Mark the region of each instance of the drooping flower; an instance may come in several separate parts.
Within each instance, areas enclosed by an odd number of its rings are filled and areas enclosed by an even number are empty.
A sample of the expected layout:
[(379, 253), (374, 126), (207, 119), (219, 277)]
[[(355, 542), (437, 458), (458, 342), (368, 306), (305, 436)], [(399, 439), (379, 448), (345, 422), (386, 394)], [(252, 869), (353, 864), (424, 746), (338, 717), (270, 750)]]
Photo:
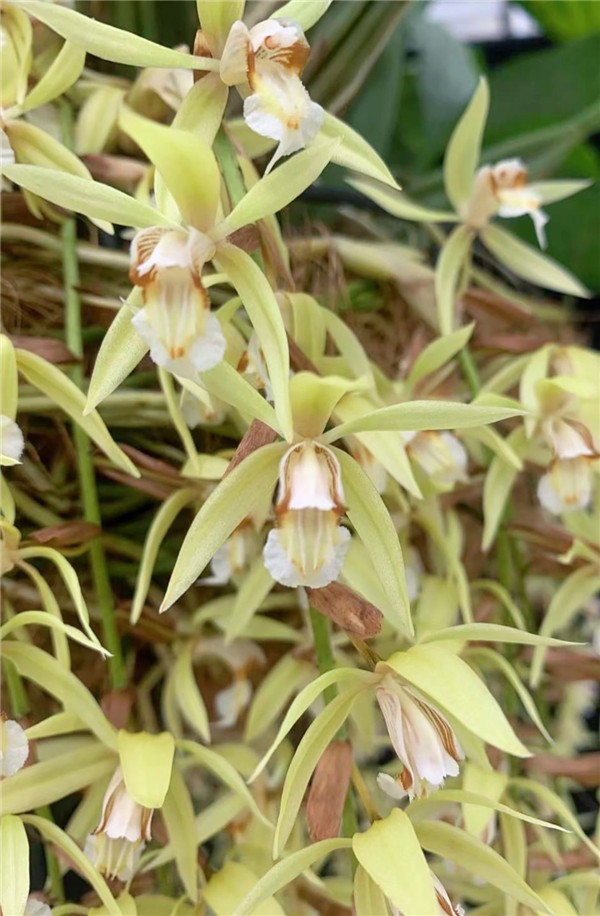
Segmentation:
[(151, 839), (151, 823), (153, 811), (136, 802), (126, 788), (122, 768), (118, 766), (105, 793), (100, 823), (86, 845), (86, 853), (94, 862), (97, 869), (108, 877), (123, 880), (131, 878), (136, 868), (145, 844)]
[(336, 578), (341, 570), (350, 538), (350, 532), (340, 524), (340, 517), (345, 512), (344, 495), (339, 462), (330, 449), (310, 439), (291, 447), (282, 458), (280, 465), (278, 498), (276, 503), (277, 527), (270, 532), (263, 553), (265, 566), (277, 582), (290, 587), (305, 586), (315, 588), (324, 587)]
[(243, 572), (258, 553), (259, 545), (258, 535), (254, 524), (251, 518), (247, 518), (238, 526), (227, 540), (215, 553), (210, 563), (212, 574), (199, 580), (200, 585), (223, 585), (231, 581), (232, 577)]
[(25, 765), (29, 752), (29, 744), (24, 730), (15, 720), (5, 719), (3, 715), (0, 719), (0, 777), (11, 777)]
[(5, 415), (0, 415), (0, 465), (6, 466), (19, 463), (24, 449), (24, 439), (23, 434), (16, 422)]
[(220, 362), (225, 352), (226, 344), (218, 319), (210, 312), (210, 301), (202, 280), (202, 270), (206, 262), (214, 253), (214, 243), (205, 235), (195, 230), (173, 230), (161, 228), (151, 228), (137, 233), (132, 242), (130, 278), (135, 285), (141, 288), (144, 305), (131, 320), (137, 332), (150, 347), (150, 355), (154, 362), (177, 375), (196, 380), (197, 373), (209, 370)]
[(51, 916), (51, 910), (48, 904), (32, 895), (28, 897), (24, 913), (24, 916)]
[(539, 195), (527, 185), (527, 169), (519, 158), (502, 161), (492, 166), (484, 166), (476, 173), (469, 198), (463, 203), (460, 215), (465, 222), (477, 229), (483, 229), (494, 215), (507, 218), (529, 215), (533, 222), (540, 247), (546, 248), (545, 226), (549, 218), (541, 208), (542, 201)]
[(231, 671), (232, 679), (229, 685), (216, 693), (214, 702), (217, 718), (214, 723), (221, 728), (230, 728), (235, 725), (239, 717), (250, 701), (253, 691), (249, 675), (265, 663), (265, 655), (259, 645), (251, 640), (237, 639), (227, 643), (221, 636), (202, 640), (198, 645), (194, 653), (194, 660), (213, 657), (220, 658)]
[(599, 457), (591, 433), (584, 424), (572, 419), (551, 417), (542, 424), (542, 431), (553, 451), (554, 457), (549, 469), (540, 479), (537, 491), (539, 500), (546, 509), (555, 515), (584, 508), (590, 503), (592, 494), (593, 462)]
[(397, 780), (387, 774), (379, 774), (378, 781), (381, 788), (393, 797), (399, 798), (407, 794), (410, 799), (422, 797), (428, 793), (430, 787), (439, 788), (447, 776), (456, 776), (459, 772), (459, 761), (463, 759), (464, 755), (452, 728), (446, 718), (432, 705), (420, 696), (416, 690), (405, 685), (392, 675), (387, 674), (376, 690), (377, 699), (384, 718), (392, 745), (404, 768)]
[(421, 467), (426, 476), (435, 483), (445, 487), (451, 487), (459, 481), (465, 481), (468, 458), (465, 448), (455, 435), (448, 432), (422, 431), (415, 433), (404, 433), (404, 439), (407, 444), (407, 453), (412, 460)]
[(220, 74), (223, 81), (229, 86), (248, 84), (252, 92), (244, 99), (244, 118), (251, 129), (263, 136), (276, 140), (279, 144), (267, 170), (280, 158), (302, 149), (311, 143), (322, 125), (324, 113), (320, 105), (312, 101), (300, 78), (309, 55), (310, 49), (300, 24), (283, 18), (265, 20), (248, 29), (243, 22), (237, 21), (232, 26), (221, 57)]

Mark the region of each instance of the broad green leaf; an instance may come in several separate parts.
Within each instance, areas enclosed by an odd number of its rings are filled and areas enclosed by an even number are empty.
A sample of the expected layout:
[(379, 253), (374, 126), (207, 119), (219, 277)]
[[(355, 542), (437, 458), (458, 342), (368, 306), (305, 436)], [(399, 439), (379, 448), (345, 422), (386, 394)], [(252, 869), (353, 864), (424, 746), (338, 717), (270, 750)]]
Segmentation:
[(463, 349), (472, 335), (475, 324), (472, 323), (442, 337), (436, 339), (426, 346), (416, 359), (410, 371), (407, 382), (410, 386), (414, 386), (425, 377), (436, 371), (447, 363)]
[(23, 768), (3, 784), (2, 812), (13, 814), (23, 813), (57, 801), (85, 788), (115, 771), (118, 761), (114, 752), (94, 741), (85, 745)]
[(277, 301), (267, 279), (248, 254), (241, 249), (226, 243), (220, 245), (214, 260), (218, 270), (225, 273), (241, 298), (245, 309), (257, 334), (267, 367), (274, 395), (275, 412), (284, 438), (291, 442), (293, 436), (291, 410), (288, 387), (289, 381), (289, 351), (285, 329)]
[(316, 180), (330, 161), (339, 142), (332, 141), (324, 145), (314, 144), (286, 161), (273, 171), (263, 177), (251, 187), (222, 223), (217, 226), (215, 231), (221, 238), (251, 223), (256, 222), (282, 210), (294, 200)]
[(3, 913), (13, 916), (23, 916), (29, 893), (29, 846), (24, 825), (21, 819), (11, 814), (4, 814), (0, 820), (0, 847), (2, 853), (0, 860), (0, 906)]
[(385, 916), (388, 911), (385, 896), (382, 890), (372, 879), (367, 871), (359, 864), (356, 870), (354, 878), (353, 899), (353, 905), (356, 916)]
[[(209, 73), (195, 83), (185, 96), (172, 122), (172, 126), (180, 130), (191, 132), (211, 148), (221, 123), (228, 97), (228, 87), (222, 82), (218, 73)], [(207, 0), (204, 6), (211, 7), (219, 6), (211, 0)]]
[(456, 222), (457, 218), (455, 214), (445, 211), (430, 209), (414, 202), (400, 191), (383, 186), (378, 182), (367, 179), (352, 179), (347, 182), (354, 188), (373, 201), (384, 210), (392, 215), (405, 220), (424, 222)]
[[(491, 463), (484, 482), (483, 495), (484, 527), (482, 543), (482, 550), (487, 551), (493, 545), (502, 517), (506, 503), (518, 474), (516, 468), (499, 456), (495, 456)], [(507, 443), (521, 459), (525, 459), (527, 451), (527, 442), (523, 428), (519, 427), (511, 432), (506, 439)]]
[(62, 830), (51, 821), (39, 816), (30, 814), (22, 816), (23, 821), (37, 830), (44, 839), (58, 847), (74, 865), (77, 870), (90, 885), (99, 897), (109, 916), (122, 916), (121, 910), (114, 898), (105, 880), (99, 873), (91, 861), (73, 840)]
[(453, 132), (446, 151), (443, 170), (446, 194), (457, 211), (470, 195), (477, 166), (480, 159), (481, 146), (489, 105), (489, 88), (486, 78), (481, 78), (478, 87)]
[(498, 643), (545, 646), (560, 646), (564, 647), (578, 645), (578, 643), (554, 639), (548, 636), (529, 633), (517, 628), (491, 623), (480, 622), (470, 624), (458, 625), (426, 634), (421, 641), (424, 645), (446, 640), (457, 641), (467, 640), (498, 642)]
[(265, 732), (278, 718), (280, 714), (309, 672), (312, 674), (312, 667), (308, 663), (289, 654), (285, 654), (269, 671), (255, 690), (246, 721), (245, 736), (245, 742), (251, 742)]
[(323, 145), (332, 139), (341, 141), (335, 149), (331, 158), (333, 162), (340, 166), (362, 174), (393, 188), (399, 190), (399, 186), (384, 161), (368, 142), (356, 131), (350, 126), (337, 118), (329, 112), (325, 112), (322, 126), (313, 144), (317, 146)]
[(154, 809), (161, 808), (170, 784), (175, 746), (173, 736), (169, 733), (151, 734), (147, 732), (130, 733), (122, 729), (118, 733), (118, 750), (125, 783), (128, 792), (136, 802), (146, 808)]
[[(402, 553), (398, 536), (388, 512), (374, 485), (356, 461), (344, 452), (335, 447), (334, 451), (341, 465), (343, 482), (347, 503), (347, 515), (363, 544), (378, 575), (381, 584), (389, 599), (389, 604), (381, 609), (395, 627), (407, 634), (413, 633), (409, 599), (407, 593)], [(390, 605), (394, 610), (393, 616), (389, 615)]]
[(195, 835), (194, 810), (191, 798), (183, 777), (175, 767), (173, 771), (171, 781), (162, 808), (162, 815), (164, 819), (180, 878), (190, 899), (195, 902), (198, 900), (198, 879), (197, 846)]
[(45, 626), (57, 630), (85, 647), (106, 655), (110, 654), (96, 642), (91, 640), (75, 627), (65, 624), (62, 620), (43, 611), (32, 611), (22, 611), (6, 622), (0, 629), (0, 639), (4, 639), (9, 633), (23, 626)]
[(347, 681), (357, 683), (361, 681), (363, 686), (374, 682), (372, 674), (361, 669), (345, 668), (338, 668), (326, 672), (317, 677), (301, 691), (291, 704), (283, 720), (275, 738), (247, 782), (252, 783), (261, 773), (274, 752), (296, 723), (315, 701), (329, 686)]
[(37, 647), (8, 640), (2, 645), (2, 656), (14, 664), (21, 676), (39, 685), (42, 689), (56, 698), (63, 706), (65, 710), (75, 715), (109, 748), (113, 750), (117, 749), (116, 731), (108, 721), (89, 691), (75, 675), (65, 669), (51, 656)]
[(578, 912), (566, 895), (556, 888), (550, 886), (546, 886), (539, 891), (539, 895), (549, 911), (555, 914), (560, 914), (560, 916), (579, 916)]
[(116, 28), (76, 12), (66, 7), (47, 3), (42, 0), (14, 0), (16, 5), (49, 27), (63, 37), (94, 55), (108, 61), (140, 67), (154, 67), (213, 70), (218, 69), (218, 61), (211, 58), (199, 57), (173, 50), (157, 44), (133, 33)]
[(289, 0), (289, 2), (280, 7), (272, 14), (271, 18), (280, 18), (291, 19), (299, 23), (304, 31), (309, 29), (324, 15), (333, 0)]
[[(201, 375), (202, 383), (210, 393), (236, 409), (245, 420), (258, 419), (279, 432), (279, 422), (272, 406), (237, 370), (223, 359), (217, 366)], [(185, 380), (181, 380), (184, 387), (191, 391), (196, 391), (196, 386), (191, 387), (187, 385)]]
[(352, 844), (351, 838), (341, 837), (321, 841), (305, 847), (287, 856), (273, 866), (255, 885), (244, 899), (239, 904), (232, 916), (247, 916), (256, 912), (256, 907), (292, 882), (316, 862), (336, 851), (342, 849), (349, 849)]
[(130, 619), (132, 624), (136, 624), (143, 611), (159, 549), (169, 529), (180, 512), (198, 496), (198, 490), (190, 487), (175, 491), (166, 498), (158, 510), (149, 529), (144, 545), (142, 557), (139, 564), (135, 591), (131, 606)]
[(141, 291), (135, 287), (125, 303), (118, 311), (103, 339), (94, 366), (87, 396), (84, 415), (88, 415), (98, 404), (111, 394), (134, 369), (148, 351), (148, 346), (137, 333), (132, 323), (132, 318), (135, 313), (132, 307), (141, 306)]
[[(259, 881), (259, 876), (245, 865), (229, 860), (220, 870), (213, 875), (203, 890), (203, 898), (208, 904), (211, 910), (218, 916), (228, 916), (237, 911), (239, 905), (253, 890)], [(260, 900), (260, 908), (255, 907), (248, 911), (256, 916), (286, 916), (283, 910), (274, 897), (270, 896)]]
[(171, 576), (161, 610), (166, 610), (182, 595), (199, 576), (214, 554), (240, 523), (258, 507), (273, 491), (278, 474), (279, 465), (285, 446), (279, 442), (259, 448), (249, 455), (228, 475), (218, 485), (205, 502), (196, 516), (185, 538)]
[(14, 421), (17, 415), (18, 393), (18, 378), (16, 356), (15, 350), (11, 341), (6, 335), (2, 334), (0, 338), (0, 413)]
[(600, 850), (582, 829), (578, 819), (563, 800), (550, 788), (537, 781), (520, 777), (511, 777), (510, 786), (511, 792), (515, 790), (533, 794), (539, 799), (544, 809), (550, 808), (587, 847), (596, 858), (600, 860)]
[(306, 731), (295, 752), (287, 772), (281, 795), (279, 816), (275, 831), (273, 847), (273, 856), (276, 860), (282, 854), (291, 833), (310, 779), (318, 762), (329, 744), (350, 713), (359, 691), (355, 688), (346, 691), (333, 699), (311, 724)]
[[(93, 220), (103, 220), (114, 223), (141, 228), (146, 228), (158, 225), (174, 225), (171, 221), (151, 207), (120, 191), (105, 184), (61, 171), (33, 165), (14, 164), (3, 169), (4, 176), (21, 187), (38, 195), (44, 199), (67, 210), (82, 214)], [(45, 6), (60, 9), (51, 3)]]
[(232, 764), (217, 752), (189, 740), (182, 740), (177, 743), (178, 748), (190, 754), (194, 759), (196, 763), (212, 772), (221, 782), (235, 792), (248, 806), (256, 818), (269, 828), (273, 826), (267, 817), (262, 812), (241, 776)]
[(191, 644), (187, 643), (180, 649), (172, 669), (172, 677), (178, 704), (182, 715), (191, 728), (195, 730), (208, 745), (211, 741), (208, 713), (194, 675)]
[(577, 278), (559, 264), (526, 243), (495, 225), (490, 225), (480, 232), (481, 240), (497, 259), (521, 278), (544, 288), (583, 298), (589, 298), (590, 292), (581, 284)]
[(525, 411), (504, 407), (487, 406), (476, 404), (466, 404), (449, 401), (425, 400), (402, 403), (374, 410), (369, 414), (335, 427), (324, 434), (322, 441), (329, 443), (344, 436), (367, 431), (448, 430), (467, 429), (485, 424), (498, 422), (523, 413)]
[[(549, 634), (566, 626), (572, 618), (590, 599), (594, 597), (600, 588), (600, 577), (596, 564), (581, 567), (566, 578), (554, 593), (542, 622), (538, 639), (548, 638)], [(546, 653), (541, 646), (535, 650), (532, 661), (530, 676), (530, 682), (534, 687), (538, 684), (541, 677)]]
[(499, 653), (487, 648), (475, 647), (465, 653), (469, 659), (473, 659), (482, 667), (491, 667), (502, 673), (514, 689), (528, 715), (549, 744), (553, 744), (553, 739), (543, 722), (531, 695), (522, 682), (517, 672), (507, 659)]
[(83, 70), (86, 53), (82, 48), (66, 40), (60, 51), (44, 74), (27, 95), (21, 107), (23, 111), (28, 111), (46, 104), (61, 95), (77, 81)]
[(115, 465), (134, 477), (140, 477), (139, 472), (129, 457), (117, 446), (104, 422), (97, 412), (93, 411), (86, 416), (83, 412), (85, 408), (85, 396), (77, 386), (58, 368), (30, 351), (18, 349), (16, 353), (18, 370), (25, 377), (27, 381), (52, 400), (102, 449)]
[(437, 263), (435, 273), (435, 289), (437, 305), (438, 322), (442, 335), (448, 335), (452, 333), (456, 320), (456, 302), (460, 277), (469, 254), (474, 235), (473, 229), (466, 225), (460, 225), (454, 229), (442, 246)]
[(496, 851), (465, 831), (446, 823), (422, 821), (415, 826), (416, 835), (424, 849), (451, 861), (462, 867), (482, 880), (487, 882), (525, 905), (543, 913), (551, 913), (544, 903), (509, 864)]
[(531, 754), (517, 737), (497, 702), (483, 682), (467, 664), (450, 650), (431, 644), (422, 644), (394, 654), (387, 661), (379, 664), (382, 669), (390, 668), (432, 700), (437, 706), (479, 737), (510, 754), (525, 758)]
[[(489, 797), (483, 791), (477, 792), (472, 790), (460, 789), (455, 790), (447, 789), (441, 789), (426, 798), (417, 800), (410, 805), (406, 811), (416, 825), (424, 820), (431, 820), (431, 812), (439, 806), (443, 810), (448, 803), (454, 803), (485, 808), (497, 811), (505, 815), (533, 825), (562, 832), (568, 832), (563, 828), (544, 820), (534, 817), (502, 803), (497, 798)], [(505, 788), (509, 780), (506, 775), (492, 771), (479, 771), (483, 778), (502, 777), (501, 783)]]
[(247, 625), (273, 587), (274, 581), (264, 564), (261, 554), (254, 561), (240, 585), (237, 592), (231, 616), (226, 627), (225, 638), (227, 643), (244, 634)]
[[(242, 19), (245, 4), (245, 0), (196, 0), (197, 11), (203, 35), (209, 47), (213, 57), (218, 58), (220, 57), (228, 35), (233, 23)], [(204, 77), (199, 83), (205, 82)]]
[(210, 147), (197, 134), (160, 124), (139, 115), (127, 106), (122, 106), (119, 122), (121, 127), (140, 147), (154, 165), (177, 204), (185, 224), (205, 233), (214, 226), (220, 192), (221, 178), (215, 157)]
[(395, 807), (387, 818), (376, 822), (363, 833), (356, 833), (352, 840), (352, 848), (360, 864), (392, 904), (407, 916), (430, 916), (439, 910), (430, 870), (413, 826), (406, 813)]

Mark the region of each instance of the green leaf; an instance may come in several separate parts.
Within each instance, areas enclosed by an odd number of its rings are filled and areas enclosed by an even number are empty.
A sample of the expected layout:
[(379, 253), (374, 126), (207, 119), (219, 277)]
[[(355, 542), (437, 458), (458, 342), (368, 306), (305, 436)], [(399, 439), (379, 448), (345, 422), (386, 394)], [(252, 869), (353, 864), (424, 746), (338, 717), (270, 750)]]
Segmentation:
[(129, 794), (139, 804), (146, 808), (152, 809), (161, 808), (170, 784), (175, 746), (173, 737), (168, 731), (153, 735), (147, 732), (131, 733), (121, 729), (117, 736), (118, 749), (125, 785)]
[(2, 812), (13, 814), (23, 813), (57, 801), (94, 784), (97, 781), (113, 773), (117, 765), (117, 759), (113, 751), (101, 745), (96, 741), (88, 742), (85, 745), (23, 768), (3, 784)]
[(90, 860), (74, 841), (62, 830), (51, 821), (35, 815), (24, 815), (22, 819), (25, 823), (33, 827), (49, 842), (55, 845), (66, 854), (67, 860), (71, 861), (82, 876), (91, 886), (100, 899), (109, 916), (122, 916), (121, 910), (110, 891), (109, 887)]
[(530, 888), (510, 865), (493, 849), (464, 831), (447, 823), (421, 822), (415, 828), (417, 836), (424, 849), (451, 861), (475, 875), (481, 880), (485, 881), (537, 912), (547, 913), (551, 912), (534, 891)]
[(424, 222), (456, 222), (457, 216), (451, 212), (431, 209), (414, 202), (404, 194), (398, 190), (383, 187), (377, 182), (366, 179), (352, 179), (347, 182), (357, 190), (373, 201), (384, 210), (392, 215), (405, 220)]
[[(572, 618), (590, 599), (594, 597), (600, 588), (600, 579), (597, 564), (582, 566), (566, 578), (554, 593), (542, 622), (538, 639), (548, 638), (551, 633), (566, 626)], [(531, 665), (530, 682), (534, 687), (538, 684), (541, 677), (546, 653), (542, 647), (535, 649)]]
[(10, 814), (4, 814), (0, 820), (0, 847), (2, 851), (0, 862), (0, 906), (5, 914), (13, 916), (23, 916), (29, 893), (29, 846), (24, 826), (21, 819)]
[(213, 70), (218, 68), (218, 61), (211, 58), (199, 57), (173, 50), (154, 43), (135, 34), (103, 23), (65, 7), (47, 3), (42, 0), (15, 0), (15, 5), (22, 9), (49, 27), (63, 37), (94, 55), (108, 61), (140, 67), (154, 67)]
[(219, 247), (214, 260), (217, 269), (226, 274), (241, 298), (245, 309), (256, 332), (264, 356), (273, 390), (275, 410), (283, 437), (291, 443), (293, 435), (291, 409), (289, 397), (289, 351), (285, 329), (277, 301), (268, 281), (249, 255), (241, 249), (229, 244), (223, 243)]
[(494, 429), (488, 426), (472, 429), (464, 432), (462, 437), (467, 446), (470, 441), (479, 442), (491, 451), (494, 455), (498, 457), (518, 471), (523, 470), (523, 461), (511, 447), (502, 436), (497, 433)]
[(43, 611), (33, 611), (23, 611), (6, 622), (0, 629), (0, 639), (4, 638), (11, 632), (23, 626), (46, 626), (52, 629), (57, 630), (87, 648), (105, 655), (109, 654), (96, 642), (91, 640), (75, 627), (65, 624), (62, 620)]
[(353, 841), (349, 838), (341, 837), (321, 841), (303, 848), (284, 858), (273, 866), (255, 885), (237, 907), (232, 916), (245, 916), (256, 912), (256, 908), (264, 901), (292, 882), (316, 862), (339, 849), (349, 849)]
[[(258, 419), (279, 432), (279, 422), (272, 406), (237, 370), (223, 359), (219, 364), (212, 369), (201, 374), (202, 383), (211, 395), (218, 398), (236, 409), (245, 420)], [(181, 379), (181, 384), (193, 393), (198, 389), (193, 383), (187, 384), (185, 379)]]
[(559, 646), (564, 647), (578, 645), (578, 643), (564, 641), (540, 634), (534, 634), (512, 627), (491, 623), (479, 622), (477, 623), (458, 625), (426, 634), (421, 641), (424, 645), (446, 640), (455, 641), (470, 640), (495, 642), (499, 643), (544, 646)]
[(435, 372), (447, 363), (465, 347), (472, 334), (475, 324), (471, 323), (455, 331), (434, 340), (424, 348), (415, 361), (408, 376), (407, 383), (413, 387), (425, 377)]
[(511, 777), (510, 786), (511, 792), (515, 790), (533, 794), (539, 799), (544, 808), (550, 808), (588, 848), (596, 858), (600, 860), (600, 850), (585, 833), (576, 817), (562, 799), (550, 788), (534, 780), (518, 777)]
[(324, 15), (333, 0), (288, 0), (290, 1), (282, 6), (272, 14), (271, 18), (282, 18), (291, 19), (299, 23), (305, 32), (309, 29)]
[(261, 773), (274, 752), (296, 723), (315, 701), (329, 686), (347, 681), (362, 682), (362, 686), (373, 683), (373, 677), (371, 673), (360, 669), (346, 668), (335, 668), (320, 675), (304, 688), (293, 701), (282, 722), (275, 738), (247, 782), (252, 783)]
[[(509, 464), (504, 458), (497, 455), (492, 461), (485, 478), (483, 494), (484, 527), (482, 543), (482, 550), (487, 551), (493, 545), (503, 514), (506, 503), (518, 474), (514, 464)], [(507, 444), (521, 459), (525, 459), (529, 445), (523, 427), (518, 427), (509, 434), (506, 440)]]
[(251, 742), (268, 730), (278, 717), (309, 672), (313, 670), (308, 663), (287, 653), (271, 668), (255, 690), (246, 721), (245, 734), (244, 738), (246, 742)]
[(407, 916), (429, 916), (439, 910), (430, 871), (413, 826), (406, 813), (395, 807), (387, 818), (376, 822), (363, 833), (354, 834), (352, 848), (360, 864), (393, 905)]
[(437, 311), (440, 330), (443, 335), (451, 335), (456, 319), (456, 301), (459, 281), (473, 242), (474, 232), (468, 225), (460, 225), (454, 229), (442, 246), (435, 271), (435, 290), (437, 302)]
[(89, 691), (75, 675), (65, 669), (51, 656), (37, 647), (8, 640), (2, 645), (2, 656), (14, 664), (21, 676), (39, 685), (42, 689), (56, 698), (63, 706), (65, 710), (74, 714), (109, 748), (113, 750), (117, 749), (116, 731), (108, 721)]
[(526, 757), (531, 755), (515, 734), (499, 705), (484, 683), (468, 665), (451, 651), (432, 644), (420, 644), (404, 652), (395, 653), (385, 662), (379, 663), (382, 668), (390, 668), (423, 693), (442, 710), (476, 735), (491, 744), (515, 756)]
[(25, 730), (28, 740), (36, 740), (48, 737), (54, 737), (65, 734), (70, 734), (74, 732), (82, 731), (85, 727), (78, 717), (69, 712), (62, 712), (50, 716)]
[(354, 878), (353, 899), (353, 905), (356, 916), (377, 916), (377, 914), (384, 916), (388, 912), (386, 900), (382, 890), (371, 878), (368, 872), (359, 864), (356, 870)]
[[(193, 133), (211, 148), (222, 121), (225, 108), (228, 98), (228, 87), (222, 82), (218, 73), (209, 73), (196, 82), (184, 97), (180, 106), (172, 122), (172, 127)], [(212, 0), (208, 0), (205, 5), (214, 9), (217, 5)]]
[(218, 485), (205, 502), (196, 516), (185, 538), (172, 573), (161, 610), (166, 610), (180, 597), (199, 576), (214, 554), (240, 523), (258, 507), (273, 491), (278, 474), (279, 465), (285, 446), (279, 442), (259, 448), (249, 455), (228, 475)]
[(590, 187), (594, 182), (591, 180), (580, 180), (576, 179), (564, 180), (556, 180), (540, 181), (528, 183), (528, 190), (539, 198), (542, 205), (546, 205), (558, 201), (562, 200)]
[(263, 177), (252, 186), (223, 222), (216, 227), (216, 232), (221, 238), (251, 223), (256, 222), (282, 210), (294, 200), (316, 180), (330, 161), (335, 150), (339, 145), (339, 141), (331, 141), (326, 144), (313, 144), (286, 161), (273, 171)]
[(241, 776), (231, 763), (220, 754), (195, 742), (187, 740), (182, 740), (177, 743), (177, 748), (190, 754), (199, 765), (209, 770), (225, 785), (234, 791), (248, 806), (256, 818), (264, 825), (271, 829), (273, 825), (260, 809)]
[(347, 718), (358, 695), (359, 687), (346, 691), (333, 699), (310, 725), (297, 748), (287, 771), (281, 795), (279, 816), (275, 831), (273, 847), (273, 857), (278, 859), (284, 850), (291, 833), (310, 779), (317, 764), (327, 747)]
[(198, 490), (190, 487), (175, 491), (166, 498), (155, 515), (147, 535), (138, 569), (135, 591), (131, 606), (130, 619), (132, 624), (136, 624), (143, 611), (159, 549), (169, 529), (180, 512), (198, 496)]
[(183, 778), (176, 767), (173, 771), (171, 780), (162, 809), (162, 815), (164, 819), (179, 874), (189, 898), (195, 903), (198, 899), (198, 875), (196, 834), (194, 816), (194, 809), (190, 795)]
[[(246, 866), (234, 861), (228, 861), (220, 870), (213, 875), (203, 891), (203, 898), (208, 904), (211, 910), (218, 916), (228, 916), (237, 911), (238, 905), (249, 895), (260, 880), (258, 876)], [(253, 907), (250, 912), (256, 916), (286, 916), (283, 910), (274, 897), (270, 896), (260, 901), (260, 909)]]
[(477, 404), (466, 404), (449, 401), (426, 400), (420, 401), (416, 400), (374, 410), (370, 413), (333, 428), (324, 434), (322, 441), (329, 443), (341, 437), (366, 431), (447, 430), (467, 429), (485, 424), (498, 422), (526, 412), (517, 408), (489, 406)]
[(59, 53), (37, 83), (28, 93), (21, 107), (24, 112), (44, 105), (61, 95), (79, 79), (84, 67), (86, 51), (66, 40)]
[(103, 339), (95, 362), (84, 411), (84, 415), (88, 415), (98, 404), (111, 394), (132, 371), (148, 351), (148, 346), (137, 333), (132, 323), (132, 318), (135, 313), (132, 307), (141, 305), (141, 290), (134, 288), (125, 303), (118, 311)]
[(334, 149), (331, 160), (338, 165), (366, 176), (393, 188), (399, 190), (399, 186), (384, 161), (367, 141), (349, 125), (340, 120), (328, 112), (325, 112), (322, 126), (315, 140), (315, 146), (321, 146), (332, 140), (340, 141)]
[(210, 728), (207, 710), (195, 678), (193, 666), (192, 647), (188, 642), (180, 649), (172, 669), (172, 675), (177, 701), (183, 717), (192, 729), (196, 731), (208, 745), (211, 741)]
[(583, 298), (589, 298), (590, 292), (580, 283), (578, 279), (555, 261), (539, 253), (536, 249), (494, 225), (490, 225), (480, 232), (480, 238), (496, 258), (518, 276), (541, 287)]
[[(46, 580), (33, 565), (23, 561), (22, 556), (19, 563), (19, 568), (27, 574), (39, 592), (43, 607), (48, 615), (62, 622), (62, 615), (60, 607), (52, 589)], [(67, 669), (71, 668), (70, 651), (66, 634), (60, 630), (52, 629), (51, 635), (54, 653), (61, 665)], [(94, 648), (99, 651), (104, 651), (94, 635), (93, 642)], [(89, 621), (83, 626), (87, 630), (89, 626)]]
[(476, 170), (480, 159), (482, 139), (489, 107), (489, 87), (486, 79), (482, 77), (474, 94), (453, 132), (447, 148), (444, 163), (444, 182), (447, 196), (457, 211), (470, 195)]
[(543, 5), (527, 0), (519, 0), (520, 4), (525, 8), (530, 15), (540, 23), (545, 34), (551, 38), (568, 41), (579, 37), (598, 34), (600, 30), (600, 8), (586, 0), (571, 0), (567, 3), (562, 0), (545, 0)]
[[(438, 807), (444, 809), (447, 804), (451, 803), (488, 808), (533, 825), (547, 829), (557, 830), (561, 832), (569, 832), (559, 826), (527, 814), (502, 803), (496, 798), (492, 798), (482, 792), (477, 792), (464, 789), (441, 789), (426, 798), (417, 800), (410, 805), (407, 812), (415, 824), (425, 820), (432, 820), (430, 813)], [(502, 784), (505, 788), (509, 780), (506, 775), (495, 772), (478, 771), (488, 778), (500, 776)], [(474, 836), (473, 831), (468, 831)]]
[(239, 585), (232, 612), (225, 631), (225, 638), (227, 643), (244, 634), (247, 625), (273, 587), (274, 581), (264, 564), (261, 554), (253, 562), (244, 579)]
[(18, 393), (18, 376), (15, 350), (11, 341), (6, 335), (2, 334), (0, 338), (0, 413), (14, 421), (17, 415)]
[(220, 194), (221, 178), (216, 159), (210, 147), (197, 134), (160, 124), (139, 115), (127, 106), (122, 106), (119, 122), (121, 127), (140, 147), (155, 166), (176, 203), (186, 225), (194, 227), (202, 232), (207, 232), (214, 226)]
[(146, 228), (159, 225), (174, 225), (173, 222), (149, 206), (122, 192), (105, 184), (61, 171), (33, 165), (14, 164), (3, 169), (4, 176), (25, 189), (60, 207), (83, 215), (93, 220), (101, 220), (138, 228)]
[[(378, 575), (381, 584), (389, 599), (389, 604), (381, 610), (395, 627), (409, 635), (414, 632), (410, 612), (410, 605), (406, 587), (403, 558), (398, 536), (388, 512), (379, 494), (369, 478), (356, 461), (344, 452), (335, 447), (334, 451), (341, 465), (343, 483), (348, 506), (347, 515), (363, 544)], [(390, 615), (391, 606), (395, 614)]]

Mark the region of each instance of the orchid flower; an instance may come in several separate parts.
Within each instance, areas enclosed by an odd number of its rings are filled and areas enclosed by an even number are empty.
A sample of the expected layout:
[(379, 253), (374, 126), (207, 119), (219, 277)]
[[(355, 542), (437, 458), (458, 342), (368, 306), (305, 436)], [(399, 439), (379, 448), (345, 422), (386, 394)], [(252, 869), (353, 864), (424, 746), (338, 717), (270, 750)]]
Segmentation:
[(29, 743), (24, 730), (15, 720), (6, 719), (3, 714), (0, 718), (0, 777), (5, 778), (12, 776), (23, 767), (27, 760), (29, 753)]

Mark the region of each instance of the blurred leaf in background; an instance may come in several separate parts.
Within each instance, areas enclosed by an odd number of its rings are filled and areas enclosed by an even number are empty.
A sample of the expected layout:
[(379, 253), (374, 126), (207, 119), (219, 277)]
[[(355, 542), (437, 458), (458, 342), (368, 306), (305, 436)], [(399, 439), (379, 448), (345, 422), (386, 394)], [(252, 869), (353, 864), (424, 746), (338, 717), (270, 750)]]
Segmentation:
[(539, 22), (543, 30), (550, 38), (561, 41), (583, 37), (600, 32), (600, 4), (594, 0), (543, 0), (519, 0), (519, 5), (525, 8), (530, 15)]

